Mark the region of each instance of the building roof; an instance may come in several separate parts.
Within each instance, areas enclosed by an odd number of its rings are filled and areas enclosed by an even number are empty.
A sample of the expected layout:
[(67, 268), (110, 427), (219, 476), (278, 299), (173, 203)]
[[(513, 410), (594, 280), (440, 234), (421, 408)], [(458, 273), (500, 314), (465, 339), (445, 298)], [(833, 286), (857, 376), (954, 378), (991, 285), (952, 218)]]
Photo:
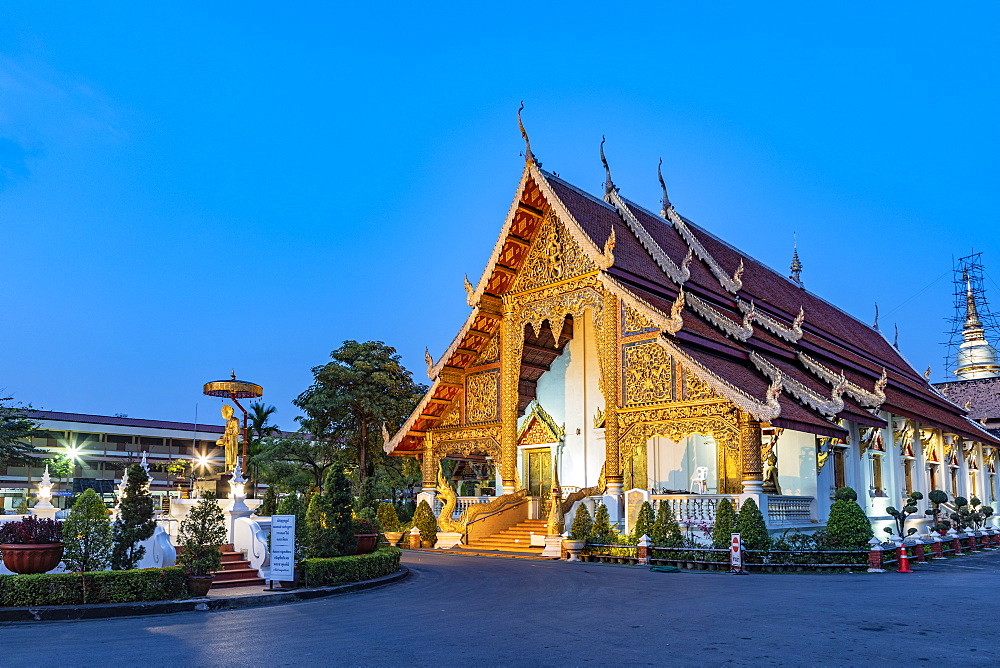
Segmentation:
[(26, 411), (27, 416), (36, 420), (48, 420), (66, 422), (73, 422), (100, 425), (108, 425), (149, 429), (162, 429), (169, 430), (214, 433), (224, 433), (224, 427), (220, 425), (200, 424), (131, 418), (47, 411)]
[(679, 215), (666, 199), (660, 217), (621, 196), (611, 181), (602, 200), (545, 171), (530, 158), (487, 269), (476, 287), (469, 286), (469, 302), (473, 309), (463, 329), (436, 364), (429, 364), (429, 375), (434, 381), (425, 398), (387, 446), (387, 451), (416, 449), (424, 431), (435, 426), (458, 391), (440, 380), (443, 372), (464, 370), (475, 357), (477, 331), (485, 342), (500, 323), (495, 301), (513, 286), (516, 273), (530, 254), (524, 249), (538, 228), (521, 213), (548, 210), (554, 212), (582, 253), (598, 268), (602, 285), (656, 323), (684, 323), (661, 327), (660, 343), (718, 392), (762, 421), (821, 435), (842, 435), (841, 419), (872, 426), (885, 426), (880, 409), (972, 439), (1000, 445), (1000, 440), (966, 417), (963, 409), (937, 392), (879, 332)]
[(996, 422), (1000, 420), (1000, 377), (955, 381), (935, 384), (935, 387), (951, 401), (960, 406), (967, 408), (969, 418), (978, 421)]

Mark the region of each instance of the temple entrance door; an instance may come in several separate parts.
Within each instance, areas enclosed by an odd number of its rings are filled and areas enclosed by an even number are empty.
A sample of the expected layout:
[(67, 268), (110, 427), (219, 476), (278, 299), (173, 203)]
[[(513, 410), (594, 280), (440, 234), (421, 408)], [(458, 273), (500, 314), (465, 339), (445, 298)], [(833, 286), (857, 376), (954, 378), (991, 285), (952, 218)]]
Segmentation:
[[(525, 451), (527, 474), (527, 483), (528, 495), (534, 497), (540, 497), (543, 506), (547, 506), (552, 483), (552, 467), (551, 448), (535, 448)], [(545, 517), (544, 507), (542, 517)]]

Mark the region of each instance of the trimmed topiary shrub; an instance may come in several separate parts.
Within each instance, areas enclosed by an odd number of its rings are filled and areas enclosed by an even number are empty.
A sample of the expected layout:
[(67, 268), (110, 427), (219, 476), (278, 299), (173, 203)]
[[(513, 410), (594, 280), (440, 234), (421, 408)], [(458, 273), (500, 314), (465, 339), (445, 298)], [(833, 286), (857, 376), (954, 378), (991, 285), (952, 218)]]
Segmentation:
[(771, 541), (762, 515), (756, 503), (752, 498), (748, 498), (743, 503), (737, 516), (735, 533), (740, 533), (745, 549), (750, 550), (765, 550), (769, 549)]
[(582, 502), (577, 507), (576, 513), (569, 534), (569, 539), (577, 541), (586, 541), (591, 531), (593, 521), (587, 508)]
[(376, 516), (376, 520), (381, 527), (383, 531), (390, 532), (397, 532), (401, 531), (400, 526), (400, 522), (394, 505), (384, 502), (379, 504)]
[(607, 508), (604, 504), (600, 504), (596, 509), (594, 519), (587, 541), (588, 544), (605, 545), (612, 545), (616, 544), (618, 537), (617, 531), (611, 526), (609, 512)]
[(76, 572), (103, 571), (109, 567), (113, 548), (111, 523), (106, 506), (93, 489), (88, 489), (75, 501), (70, 514), (63, 523), (64, 561), (67, 570)]
[(683, 545), (683, 536), (680, 527), (666, 502), (661, 501), (658, 508), (658, 512), (650, 534), (654, 546), (669, 547), (679, 547)]
[(310, 498), (306, 512), (307, 539), (305, 552), (308, 558), (328, 558), (340, 555), (335, 546), (329, 502), (324, 494), (314, 494)]
[(718, 504), (716, 510), (715, 524), (712, 534), (712, 547), (718, 549), (724, 549), (729, 547), (732, 533), (736, 533), (737, 513), (732, 503), (728, 498), (724, 498)]
[(277, 514), (282, 515), (293, 515), (296, 517), (295, 532), (295, 538), (296, 542), (295, 551), (295, 557), (297, 561), (305, 556), (308, 539), (308, 526), (306, 520), (306, 508), (301, 496), (297, 492), (292, 492), (283, 498), (279, 504)]
[(632, 544), (638, 544), (639, 539), (644, 535), (651, 537), (655, 520), (655, 515), (651, 504), (648, 501), (643, 503), (637, 515), (636, 522), (629, 537)]
[(925, 510), (925, 514), (932, 518), (931, 530), (941, 533), (945, 532), (951, 528), (951, 522), (947, 519), (940, 518), (941, 510), (941, 505), (948, 501), (948, 494), (941, 490), (933, 490), (928, 494), (928, 498), (932, 505), (932, 508)]
[(835, 494), (835, 501), (831, 508), (825, 534), (825, 543), (834, 549), (847, 550), (863, 550), (868, 549), (873, 533), (870, 522), (864, 511), (856, 501), (857, 495), (854, 490), (848, 487), (844, 487), (837, 490)]
[(132, 464), (126, 471), (127, 478), (126, 487), (118, 507), (118, 516), (113, 525), (112, 534), (114, 545), (111, 560), (112, 570), (133, 570), (145, 553), (145, 548), (141, 543), (152, 536), (156, 527), (153, 517), (154, 503), (149, 491), (149, 476), (139, 464)]
[(428, 502), (424, 499), (419, 503), (413, 517), (413, 524), (417, 527), (422, 542), (436, 542), (437, 526), (437, 520)]
[[(913, 492), (904, 498), (904, 504), (902, 509), (898, 511), (895, 507), (887, 506), (886, 511), (894, 520), (896, 530), (900, 539), (903, 539), (918, 532), (916, 528), (905, 529), (905, 523), (908, 517), (918, 511), (917, 502), (923, 498), (922, 492)], [(884, 531), (892, 536), (894, 530), (890, 527), (885, 527)], [(961, 497), (956, 498), (956, 506), (958, 501)]]
[(384, 548), (368, 554), (331, 558), (312, 558), (303, 560), (300, 565), (305, 586), (330, 586), (373, 579), (392, 574), (399, 570), (401, 550), (394, 548)]
[(206, 492), (180, 523), (178, 534), (178, 540), (183, 549), (177, 557), (177, 563), (189, 575), (201, 576), (208, 575), (221, 569), (221, 546), (228, 541), (224, 515), (213, 492)]
[(332, 543), (333, 553), (325, 556), (350, 555), (354, 553), (355, 543), (352, 513), (353, 500), (350, 482), (340, 466), (335, 466), (326, 474), (324, 495), (327, 499), (332, 527)]
[(22, 575), (0, 575), (0, 607), (13, 607), (55, 605), (70, 605), (187, 599), (187, 579), (183, 569), (176, 567), (171, 568), (56, 574)]

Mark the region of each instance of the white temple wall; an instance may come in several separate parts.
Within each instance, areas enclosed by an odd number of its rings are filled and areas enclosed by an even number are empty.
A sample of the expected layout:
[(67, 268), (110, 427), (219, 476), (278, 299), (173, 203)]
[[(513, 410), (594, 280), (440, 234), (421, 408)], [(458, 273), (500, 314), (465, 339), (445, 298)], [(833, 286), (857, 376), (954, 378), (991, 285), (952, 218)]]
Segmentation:
[(716, 443), (713, 437), (695, 434), (676, 442), (664, 437), (657, 436), (650, 439), (647, 445), (647, 465), (648, 489), (653, 488), (679, 490), (690, 490), (692, 477), (699, 466), (708, 467), (708, 493), (717, 493), (718, 476)]
[(778, 458), (778, 481), (783, 495), (793, 496), (817, 496), (816, 456), (816, 437), (812, 434), (787, 429), (782, 432), (776, 447)]

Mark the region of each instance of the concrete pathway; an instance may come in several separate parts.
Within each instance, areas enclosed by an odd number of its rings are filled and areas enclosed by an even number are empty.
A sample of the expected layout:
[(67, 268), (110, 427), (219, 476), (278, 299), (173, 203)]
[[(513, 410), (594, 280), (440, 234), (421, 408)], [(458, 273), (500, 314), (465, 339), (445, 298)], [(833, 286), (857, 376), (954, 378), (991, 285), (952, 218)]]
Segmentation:
[(992, 628), (1000, 555), (999, 551), (963, 557), (955, 564), (918, 566), (915, 574), (811, 574), (735, 576), (721, 573), (654, 573), (638, 567), (454, 556), (404, 551), (404, 562), (414, 574), (397, 585), (332, 598), (266, 608), (104, 620), (10, 625), (4, 629), (4, 665), (450, 665), (463, 666), (528, 665), (895, 665), (899, 664), (994, 665), (999, 647)]

